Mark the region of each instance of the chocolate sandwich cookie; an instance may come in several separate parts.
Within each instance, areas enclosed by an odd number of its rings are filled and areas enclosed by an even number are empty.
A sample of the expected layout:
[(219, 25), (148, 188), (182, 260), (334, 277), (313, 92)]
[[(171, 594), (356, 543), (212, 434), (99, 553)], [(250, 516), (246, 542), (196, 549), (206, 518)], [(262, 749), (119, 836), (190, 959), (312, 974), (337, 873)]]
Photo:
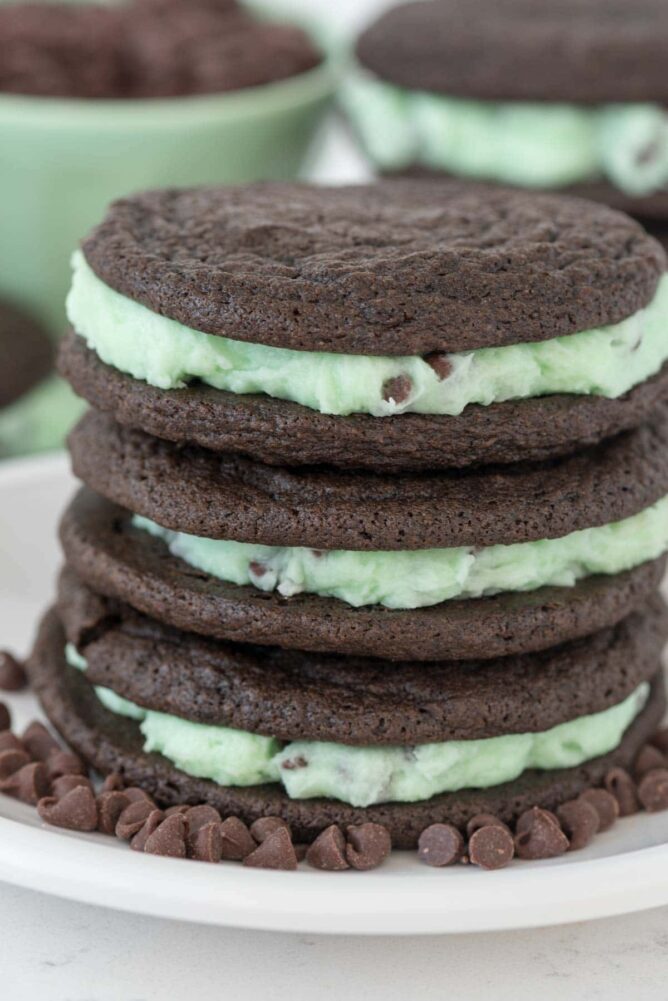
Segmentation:
[[(509, 822), (529, 807), (537, 804), (552, 810), (590, 785), (599, 783), (611, 765), (629, 766), (660, 720), (665, 704), (662, 679), (657, 675), (638, 710), (615, 748), (572, 767), (549, 770), (529, 769), (513, 780), (485, 789), (466, 789), (445, 793), (417, 802), (383, 802), (360, 808), (332, 798), (290, 798), (275, 782), (240, 788), (189, 775), (162, 754), (144, 750), (146, 741), (139, 723), (105, 708), (83, 673), (66, 664), (63, 653), (65, 637), (57, 616), (51, 612), (43, 622), (29, 666), (30, 678), (52, 723), (75, 749), (102, 774), (120, 770), (130, 784), (143, 786), (164, 805), (186, 802), (209, 802), (225, 815), (234, 814), (248, 822), (265, 815), (283, 816), (298, 841), (310, 841), (331, 823), (358, 824), (368, 819), (388, 826), (395, 848), (414, 847), (423, 828), (434, 822), (450, 822), (462, 828), (474, 814), (491, 813)], [(287, 775), (308, 769), (308, 763), (282, 758), (283, 765), (290, 764)]]
[(663, 333), (668, 304), (665, 253), (639, 226), (618, 213), (572, 200), (453, 183), (443, 187), (399, 180), (374, 186), (328, 189), (294, 185), (151, 192), (116, 203), (76, 256), (68, 312), (77, 336), (66, 346), (61, 368), (79, 392), (121, 421), (162, 436), (296, 464), (312, 463), (334, 454), (336, 464), (386, 468), (430, 468), (546, 455), (599, 439), (645, 418), (663, 392), (668, 351)]
[(527, 0), (423, 0), (389, 9), (362, 33), (357, 45), (358, 73), (351, 81), (344, 96), (351, 119), (373, 159), (383, 170), (401, 170), (416, 164), (454, 175), (532, 188), (565, 189), (607, 201), (640, 215), (668, 218), (668, 88), (665, 81), (663, 40), (668, 30), (668, 12), (661, 0), (642, 0), (630, 5), (621, 0), (570, 0), (547, 8)]
[(48, 375), (53, 363), (53, 349), (50, 341), (42, 328), (26, 314), (5, 303), (0, 302), (0, 409), (9, 406), (39, 383)]

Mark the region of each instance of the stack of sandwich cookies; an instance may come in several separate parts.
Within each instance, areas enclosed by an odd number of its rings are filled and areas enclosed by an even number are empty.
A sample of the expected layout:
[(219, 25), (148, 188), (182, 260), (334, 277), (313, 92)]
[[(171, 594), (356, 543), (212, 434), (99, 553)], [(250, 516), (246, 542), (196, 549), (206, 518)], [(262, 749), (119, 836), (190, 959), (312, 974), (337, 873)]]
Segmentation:
[[(285, 818), (299, 840), (310, 841), (331, 824), (383, 823), (397, 847), (412, 847), (431, 823), (465, 824), (481, 811), (511, 822), (533, 805), (553, 809), (600, 781), (613, 764), (628, 768), (659, 722), (665, 705), (659, 659), (667, 627), (658, 589), (668, 544), (668, 426), (665, 405), (665, 256), (637, 224), (613, 211), (563, 199), (446, 185), (436, 203), (430, 184), (389, 182), (371, 189), (312, 189), (301, 186), (152, 193), (117, 203), (77, 256), (69, 308), (73, 329), (62, 355), (62, 369), (95, 408), (70, 436), (74, 469), (85, 485), (64, 516), (61, 535), (67, 561), (56, 605), (41, 628), (29, 671), (48, 715), (67, 741), (103, 774), (118, 769), (164, 804), (205, 801), (248, 822), (267, 813)], [(472, 413), (472, 455), (456, 464), (458, 430)]]

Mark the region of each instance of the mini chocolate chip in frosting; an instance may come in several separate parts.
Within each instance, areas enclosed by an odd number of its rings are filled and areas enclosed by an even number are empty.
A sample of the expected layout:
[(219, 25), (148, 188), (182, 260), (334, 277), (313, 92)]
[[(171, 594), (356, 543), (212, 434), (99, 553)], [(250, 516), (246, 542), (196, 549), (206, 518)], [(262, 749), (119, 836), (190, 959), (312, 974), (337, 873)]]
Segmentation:
[(52, 752), (61, 750), (60, 746), (41, 722), (37, 721), (32, 721), (22, 734), (22, 741), (32, 758), (41, 761), (46, 761)]
[(256, 844), (247, 827), (238, 817), (230, 816), (224, 820), (220, 827), (222, 859), (233, 861), (242, 861), (255, 850)]
[(389, 832), (383, 825), (368, 822), (357, 826), (348, 826), (346, 832), (347, 841), (346, 850), (346, 859), (353, 868), (360, 870), (368, 870), (377, 867), (389, 856), (391, 849), (391, 840)]
[(121, 815), (128, 806), (130, 802), (121, 790), (109, 790), (99, 794), (96, 801), (98, 812), (98, 829), (103, 833), (111, 835), (115, 834), (117, 825)]
[(620, 817), (632, 815), (639, 811), (639, 803), (635, 784), (627, 771), (620, 767), (614, 767), (607, 772), (604, 779), (605, 788), (614, 796), (618, 803)]
[[(9, 691), (19, 691), (27, 686), (27, 678), (24, 669), (17, 659), (7, 651), (4, 650), (0, 652), (0, 690)], [(0, 729), (6, 729), (3, 725)]]
[(307, 863), (316, 868), (328, 871), (340, 871), (351, 868), (346, 858), (346, 841), (342, 831), (338, 825), (333, 824), (322, 831), (307, 849), (305, 856)]
[(279, 826), (266, 836), (260, 845), (252, 852), (244, 858), (243, 865), (251, 867), (284, 870), (293, 870), (297, 868), (297, 859), (289, 832), (286, 826)]
[(668, 768), (659, 768), (650, 771), (644, 775), (638, 786), (638, 797), (645, 810), (649, 812), (656, 812), (668, 809)]
[(562, 830), (556, 816), (550, 811), (538, 807), (534, 807), (522, 814), (517, 823), (515, 839), (515, 850), (519, 858), (530, 860), (549, 859), (565, 853), (569, 847), (568, 839)]
[(248, 568), (251, 575), (258, 578), (262, 578), (267, 572), (268, 568), (263, 562), (253, 560), (249, 562)]
[(11, 713), (6, 703), (0, 702), (0, 732), (3, 731), (9, 730), (11, 726)]
[(439, 352), (434, 352), (425, 356), (424, 360), (433, 370), (441, 382), (449, 377), (453, 370), (453, 366), (447, 355)]
[(494, 870), (503, 868), (511, 862), (515, 853), (514, 840), (509, 828), (503, 822), (479, 826), (473, 831), (468, 844), (468, 855), (470, 862), (486, 870)]
[(460, 860), (464, 851), (464, 840), (459, 830), (451, 824), (435, 823), (423, 830), (419, 838), (418, 847), (418, 857), (429, 866), (440, 867), (452, 864)]
[(275, 816), (260, 817), (250, 826), (250, 833), (257, 843), (261, 843), (271, 834), (276, 830), (280, 828), (285, 828), (290, 833), (289, 825), (282, 818)]
[(604, 789), (598, 788), (592, 788), (584, 791), (580, 794), (579, 799), (591, 805), (597, 811), (599, 822), (598, 832), (602, 833), (608, 830), (612, 827), (619, 815), (619, 805), (617, 800), (611, 793)]
[(308, 766), (308, 761), (303, 756), (299, 755), (282, 761), (280, 767), (285, 770), (295, 770), (304, 768)]
[(639, 779), (648, 772), (656, 769), (665, 768), (668, 764), (666, 757), (659, 749), (651, 744), (646, 744), (639, 752), (634, 762), (633, 769), (633, 773), (636, 779)]
[(582, 849), (588, 845), (600, 828), (599, 814), (592, 804), (581, 798), (577, 798), (562, 804), (557, 810), (557, 816), (569, 840), (569, 850), (574, 851)]
[(186, 823), (183, 815), (175, 814), (163, 820), (149, 836), (146, 841), (144, 851), (149, 854), (175, 858), (186, 858)]
[(391, 378), (385, 381), (382, 388), (382, 397), (384, 401), (399, 405), (405, 402), (409, 399), (413, 386), (412, 381), (409, 376), (403, 374)]
[(39, 815), (46, 823), (71, 830), (89, 832), (96, 830), (98, 822), (97, 808), (94, 794), (90, 788), (85, 786), (77, 786), (59, 799), (52, 796), (41, 798), (37, 805)]

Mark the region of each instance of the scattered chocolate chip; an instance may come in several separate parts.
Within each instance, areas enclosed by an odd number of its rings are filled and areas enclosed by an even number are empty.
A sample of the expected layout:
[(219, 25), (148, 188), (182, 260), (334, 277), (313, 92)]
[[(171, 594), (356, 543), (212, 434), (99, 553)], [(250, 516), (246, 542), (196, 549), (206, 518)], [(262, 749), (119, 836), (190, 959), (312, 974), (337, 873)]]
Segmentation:
[(47, 771), (52, 780), (64, 775), (86, 775), (86, 767), (80, 758), (72, 752), (62, 750), (58, 750), (51, 753), (46, 761)]
[(2, 731), (9, 730), (11, 726), (11, 714), (9, 709), (5, 703), (0, 702), (0, 732)]
[(464, 851), (464, 840), (459, 830), (451, 824), (435, 823), (423, 830), (418, 840), (418, 856), (420, 860), (431, 866), (438, 867), (446, 866), (459, 861)]
[(123, 776), (117, 772), (112, 772), (105, 777), (101, 787), (101, 792), (106, 792), (124, 790), (125, 786)]
[(492, 826), (498, 826), (503, 828), (509, 833), (511, 833), (509, 826), (504, 822), (494, 815), (486, 813), (481, 813), (473, 816), (467, 823), (466, 832), (468, 838), (472, 837), (475, 831), (483, 827)]
[(123, 790), (129, 801), (132, 803), (139, 801), (144, 801), (150, 803), (154, 809), (156, 805), (151, 796), (143, 789), (139, 787), (128, 787)]
[[(121, 813), (115, 828), (115, 832), (116, 836), (127, 841), (138, 832), (145, 822), (151, 812), (155, 809), (155, 805), (147, 799), (141, 798), (130, 802)], [(127, 791), (124, 791), (124, 796), (127, 796)]]
[(183, 815), (175, 814), (163, 820), (154, 832), (148, 837), (144, 849), (145, 853), (167, 857), (186, 858), (186, 845), (185, 841), (186, 825)]
[(0, 782), (12, 775), (25, 765), (31, 762), (27, 752), (17, 749), (10, 749), (0, 752)]
[(0, 782), (0, 791), (17, 798), (22, 801), (31, 805), (36, 805), (38, 801), (47, 795), (49, 791), (49, 781), (46, 767), (43, 762), (32, 762), (25, 765), (6, 779)]
[(0, 690), (15, 692), (27, 687), (27, 678), (23, 667), (16, 658), (7, 651), (0, 651)]
[(233, 861), (241, 861), (254, 851), (256, 847), (256, 843), (245, 824), (238, 817), (230, 816), (222, 823), (220, 828), (223, 859)]
[(267, 834), (257, 848), (244, 858), (243, 865), (251, 867), (284, 870), (293, 870), (297, 868), (297, 859), (288, 828), (284, 826), (278, 826), (272, 832)]
[(140, 829), (130, 840), (130, 846), (133, 850), (143, 852), (150, 837), (158, 828), (165, 819), (165, 815), (160, 809), (154, 809), (149, 814), (146, 820)]
[(637, 813), (640, 809), (635, 785), (628, 772), (620, 767), (616, 767), (609, 770), (604, 779), (605, 789), (614, 796), (619, 806), (619, 816), (624, 817)]
[(58, 743), (41, 722), (37, 721), (32, 721), (24, 732), (21, 738), (26, 749), (33, 759), (42, 761), (46, 761), (50, 754), (61, 749)]
[(424, 360), (434, 371), (440, 381), (443, 381), (452, 374), (453, 366), (446, 354), (434, 352), (425, 356)]
[(89, 832), (96, 830), (98, 820), (97, 809), (94, 795), (91, 789), (84, 786), (77, 786), (59, 799), (52, 796), (40, 799), (37, 805), (39, 815), (46, 823), (71, 830)]
[(0, 731), (0, 752), (6, 750), (26, 750), (26, 749), (23, 743), (14, 733), (9, 730)]
[(392, 378), (385, 381), (382, 388), (382, 397), (385, 402), (392, 402), (396, 405), (403, 403), (409, 398), (413, 387), (412, 381), (409, 376), (403, 374)]
[(616, 798), (607, 790), (599, 788), (592, 788), (586, 790), (580, 794), (579, 799), (588, 803), (596, 810), (599, 820), (599, 825), (598, 832), (602, 833), (608, 830), (612, 827), (619, 815), (619, 805)]
[(92, 786), (90, 781), (86, 776), (77, 774), (71, 775), (67, 774), (59, 777), (52, 781), (51, 786), (51, 795), (57, 799), (62, 798), (66, 793), (79, 786), (86, 786), (92, 790)]
[(514, 839), (510, 830), (505, 824), (494, 823), (477, 827), (471, 835), (468, 845), (468, 858), (470, 862), (486, 870), (495, 870), (505, 867), (512, 861), (515, 851)]
[(304, 843), (300, 843), (296, 844), (293, 844), (294, 849), (298, 862), (305, 860), (308, 850), (310, 846)]
[[(116, 828), (122, 813), (129, 806), (129, 802), (124, 793), (120, 790), (110, 790), (101, 792), (97, 798), (98, 820), (98, 827), (101, 833), (112, 835), (116, 833)], [(66, 778), (71, 778), (71, 776), (66, 776)]]
[(517, 823), (515, 839), (515, 850), (518, 857), (527, 860), (547, 859), (559, 856), (567, 851), (569, 847), (568, 839), (562, 830), (556, 817), (552, 812), (538, 807), (534, 807), (521, 815)]
[(638, 796), (644, 809), (649, 812), (657, 812), (668, 809), (668, 768), (661, 768), (650, 771), (644, 775), (638, 786)]
[(348, 826), (346, 832), (347, 841), (346, 850), (346, 859), (352, 867), (359, 870), (366, 870), (374, 868), (380, 865), (391, 852), (391, 840), (389, 832), (384, 826), (374, 823), (365, 823), (358, 826)]
[(184, 815), (192, 808), (187, 804), (177, 804), (166, 809), (164, 812), (165, 817), (167, 817), (176, 814)]
[(207, 803), (195, 806), (187, 807), (185, 814), (188, 834), (194, 834), (201, 828), (210, 823), (221, 823), (221, 817), (219, 812)]
[(321, 832), (307, 850), (305, 856), (307, 862), (313, 867), (328, 871), (342, 871), (350, 867), (345, 855), (346, 841), (342, 831), (337, 825), (331, 825)]
[(569, 850), (574, 851), (582, 849), (588, 845), (599, 830), (600, 826), (599, 814), (594, 806), (585, 799), (579, 798), (564, 803), (557, 810), (557, 816), (570, 841)]
[(274, 816), (260, 817), (250, 825), (250, 833), (256, 842), (261, 843), (271, 834), (275, 832), (278, 828), (285, 828), (290, 835), (290, 830), (289, 826), (282, 818)]
[(222, 839), (219, 822), (209, 822), (200, 827), (194, 834), (189, 835), (187, 845), (189, 857), (196, 860), (213, 863), (221, 862), (222, 855)]
[(668, 727), (659, 730), (651, 737), (650, 742), (653, 746), (657, 747), (664, 754), (668, 755)]
[(635, 760), (633, 770), (635, 778), (639, 779), (648, 772), (653, 770), (667, 767), (668, 762), (664, 754), (656, 747), (650, 744), (646, 744), (640, 751)]

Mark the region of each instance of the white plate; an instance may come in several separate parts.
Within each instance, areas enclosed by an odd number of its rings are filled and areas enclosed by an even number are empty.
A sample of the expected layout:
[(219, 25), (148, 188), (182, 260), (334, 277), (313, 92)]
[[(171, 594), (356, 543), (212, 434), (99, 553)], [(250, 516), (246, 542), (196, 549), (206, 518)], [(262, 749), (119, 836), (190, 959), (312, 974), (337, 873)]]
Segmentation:
[[(516, 864), (494, 874), (461, 867), (437, 871), (418, 864), (413, 853), (396, 853), (387, 865), (373, 872), (328, 874), (302, 868), (296, 874), (249, 870), (234, 864), (216, 866), (137, 855), (116, 840), (98, 835), (81, 835), (42, 827), (35, 810), (0, 795), (0, 879), (42, 891), (90, 903), (164, 917), (256, 929), (357, 934), (402, 934), (482, 931), (546, 925), (607, 916), (668, 904), (668, 814), (642, 815), (621, 821), (584, 851), (545, 863)], [(37, 618), (51, 598), (59, 559), (55, 524), (73, 486), (64, 457), (25, 460), (0, 466), (0, 646), (27, 652)], [(30, 694), (8, 699), (20, 724), (37, 711)]]

